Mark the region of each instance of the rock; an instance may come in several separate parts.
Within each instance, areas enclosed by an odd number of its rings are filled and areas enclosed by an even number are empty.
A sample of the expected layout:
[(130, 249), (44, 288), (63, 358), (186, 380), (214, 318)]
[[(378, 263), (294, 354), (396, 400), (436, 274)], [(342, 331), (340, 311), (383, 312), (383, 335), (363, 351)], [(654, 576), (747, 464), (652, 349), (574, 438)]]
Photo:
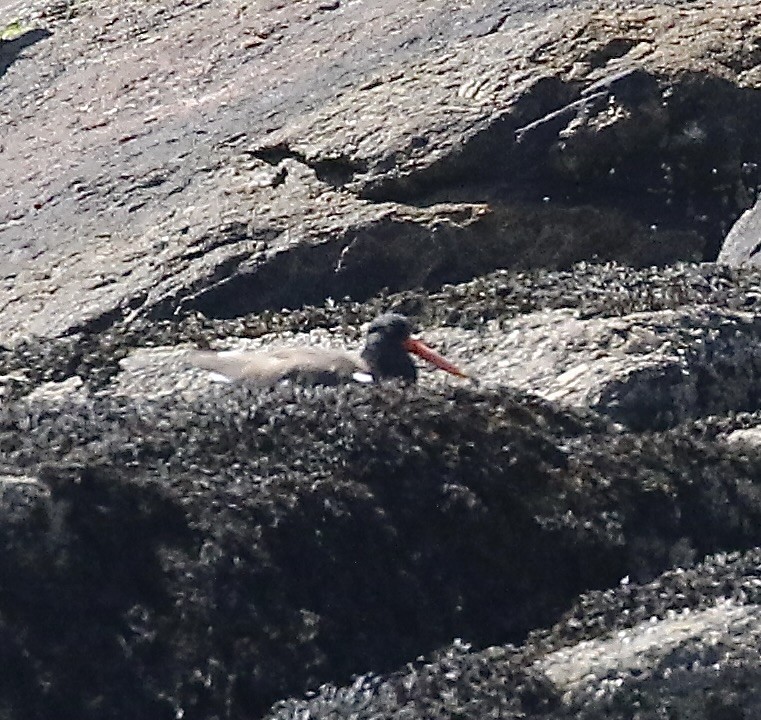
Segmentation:
[(7, 526), (15, 526), (19, 530), (27, 531), (40, 520), (41, 516), (50, 515), (50, 494), (48, 488), (35, 477), (20, 475), (0, 475), (0, 512)]
[[(53, 33), (15, 55), (2, 76), (0, 199), (0, 549), (0, 666), (0, 715), (6, 718), (260, 718), (275, 701), (274, 715), (577, 717), (659, 716), (740, 717), (758, 710), (758, 453), (760, 271), (707, 263), (740, 213), (753, 203), (759, 154), (759, 6), (754, 2), (578, 4), (416, 2), (226, 4), (172, 0), (83, 3), (12, 0), (4, 6), (23, 26)], [(422, 372), (419, 386), (254, 389), (243, 384), (211, 384), (185, 362), (188, 348), (263, 347), (278, 343), (361, 344), (363, 324), (388, 309), (409, 314), (432, 343), (480, 376), (476, 386)]]
[(757, 201), (755, 205), (744, 212), (732, 227), (723, 244), (718, 257), (718, 262), (734, 266), (746, 264), (758, 265), (757, 257), (761, 241), (761, 201)]
[(57, 402), (64, 402), (77, 395), (82, 395), (86, 393), (86, 388), (83, 379), (77, 375), (73, 375), (64, 381), (44, 383), (36, 387), (27, 395), (27, 399), (31, 401), (39, 400), (43, 398), (53, 404)]
[[(634, 313), (621, 317), (580, 318), (574, 309), (531, 312), (513, 320), (489, 322), (472, 331), (430, 333), (430, 338), (487, 385), (511, 385), (572, 407), (589, 407), (636, 428), (671, 426), (688, 418), (756, 407), (758, 403), (756, 388), (761, 371), (761, 358), (757, 352), (760, 328), (753, 313), (726, 314), (703, 307), (692, 307), (688, 310)], [(467, 357), (458, 346), (467, 346)]]
[[(378, 311), (391, 308), (417, 314), (422, 321), (421, 332), (432, 344), (475, 376), (484, 387), (513, 386), (577, 410), (591, 408), (624, 425), (639, 429), (666, 427), (706, 415), (754, 409), (758, 405), (759, 348), (754, 289), (755, 275), (727, 279), (719, 268), (686, 266), (669, 272), (637, 271), (613, 265), (606, 267), (577, 266), (571, 274), (529, 275), (501, 273), (466, 284), (451, 286), (432, 298), (414, 294), (391, 297)], [(114, 353), (120, 358), (104, 384), (89, 380), (96, 391), (134, 396), (181, 393), (190, 399), (208, 385), (208, 375), (192, 369), (184, 358), (189, 346), (253, 350), (282, 346), (313, 345), (360, 348), (364, 321), (373, 318), (376, 312), (335, 305), (282, 316), (268, 328), (260, 315), (234, 321), (206, 320), (207, 329), (195, 328), (190, 336), (176, 326), (146, 328), (146, 333), (113, 338), (116, 344), (94, 356), (109, 364)], [(422, 368), (421, 384), (451, 389), (458, 382)], [(151, 344), (155, 347), (132, 347), (134, 342)], [(81, 367), (78, 373), (92, 374)]]
[(755, 448), (761, 446), (761, 428), (746, 428), (732, 431), (727, 435), (726, 439), (728, 443), (733, 444), (743, 445)]
[[(107, 3), (96, 13), (84, 5), (42, 6), (33, 22), (51, 27), (54, 36), (27, 49), (3, 76), (6, 113), (3, 149), (11, 175), (0, 176), (1, 330), (3, 337), (54, 336), (115, 323), (201, 311), (221, 317), (325, 302), (326, 297), (370, 298), (385, 287), (395, 290), (466, 280), (497, 268), (563, 267), (593, 257), (642, 265), (714, 259), (729, 226), (750, 203), (758, 157), (758, 66), (746, 40), (758, 21), (758, 7), (749, 0), (727, 5), (638, 3), (628, 8), (558, 6), (553, 13), (528, 5), (505, 10), (501, 2), (453, 10), (436, 0), (410, 8), (393, 0), (380, 12), (359, 3), (328, 9), (307, 1), (293, 15), (275, 5), (255, 12), (243, 5), (222, 15), (216, 5), (196, 5), (191, 13), (180, 0), (164, 0), (147, 11), (142, 4)], [(49, 162), (40, 167), (30, 136), (43, 141)], [(208, 58), (208, 66), (185, 62), (186, 57)], [(164, 69), (153, 67), (156, 56), (168, 59)]]
[[(31, 682), (42, 673), (56, 679), (42, 700), (87, 716), (91, 702), (111, 717), (128, 704), (149, 718), (173, 707), (198, 715), (230, 702), (238, 716), (261, 714), (270, 702), (352, 673), (356, 667), (392, 668), (461, 636), (481, 645), (516, 641), (534, 628), (552, 625), (583, 588), (609, 587), (624, 575), (646, 581), (671, 565), (721, 548), (752, 546), (761, 516), (761, 503), (754, 489), (759, 460), (687, 425), (662, 433), (625, 432), (591, 413), (577, 413), (507, 389), (363, 387), (303, 388), (285, 385), (263, 392), (226, 383), (192, 393), (117, 395), (111, 392), (22, 398), (0, 410), (0, 449), (5, 463), (39, 479), (58, 511), (22, 543), (9, 542), (4, 562), (23, 593), (34, 587), (35, 603), (25, 607), (16, 596), (4, 600), (16, 610), (14, 627), (4, 630), (10, 644), (33, 658), (18, 665)], [(42, 616), (51, 618), (38, 634), (31, 630)]]
[(761, 672), (757, 650), (759, 611), (759, 550), (740, 555), (716, 555), (692, 570), (669, 572), (644, 587), (624, 581), (618, 589), (586, 596), (553, 629), (533, 635), (523, 647), (499, 646), (476, 651), (460, 640), (428, 659), (421, 658), (392, 674), (358, 677), (350, 687), (325, 686), (308, 699), (280, 702), (267, 718), (326, 717), (398, 717), (411, 707), (427, 717), (482, 716), (585, 719), (624, 717), (636, 706), (644, 717), (656, 717), (677, 707), (692, 717), (708, 720), (722, 714), (757, 712), (761, 706), (756, 684)]

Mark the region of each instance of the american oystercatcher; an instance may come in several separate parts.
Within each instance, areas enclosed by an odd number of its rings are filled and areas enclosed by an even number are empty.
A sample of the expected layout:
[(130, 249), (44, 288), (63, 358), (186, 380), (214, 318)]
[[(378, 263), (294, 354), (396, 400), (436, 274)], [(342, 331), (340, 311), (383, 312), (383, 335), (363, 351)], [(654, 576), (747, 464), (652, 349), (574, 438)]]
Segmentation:
[(369, 325), (365, 348), (359, 353), (333, 349), (305, 347), (283, 348), (260, 352), (214, 351), (194, 351), (190, 357), (191, 363), (232, 381), (241, 380), (264, 386), (274, 384), (282, 380), (289, 380), (303, 384), (323, 384), (332, 385), (350, 382), (376, 382), (386, 379), (399, 379), (411, 383), (417, 380), (417, 369), (409, 354), (414, 354), (446, 372), (465, 378), (469, 376), (417, 338), (411, 337), (411, 329), (407, 318), (399, 314), (391, 313), (379, 316)]

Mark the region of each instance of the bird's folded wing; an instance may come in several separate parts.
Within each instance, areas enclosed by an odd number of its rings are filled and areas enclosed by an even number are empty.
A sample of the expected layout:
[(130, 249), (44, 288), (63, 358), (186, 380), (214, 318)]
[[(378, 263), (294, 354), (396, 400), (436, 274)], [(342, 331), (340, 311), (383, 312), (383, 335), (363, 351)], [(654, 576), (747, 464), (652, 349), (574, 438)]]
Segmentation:
[(368, 369), (363, 360), (353, 353), (317, 348), (282, 348), (267, 352), (228, 352), (196, 351), (190, 354), (189, 360), (193, 365), (222, 375), (232, 380), (247, 380), (263, 385), (269, 385), (285, 379), (290, 379), (305, 383), (333, 384), (352, 381), (352, 376), (356, 373), (367, 373)]

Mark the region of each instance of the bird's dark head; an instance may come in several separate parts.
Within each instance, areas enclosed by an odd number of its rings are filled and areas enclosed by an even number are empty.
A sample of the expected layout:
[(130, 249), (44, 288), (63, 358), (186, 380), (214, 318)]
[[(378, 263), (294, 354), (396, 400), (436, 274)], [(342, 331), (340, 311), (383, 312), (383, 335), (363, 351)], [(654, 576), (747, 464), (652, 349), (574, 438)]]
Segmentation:
[(406, 317), (395, 313), (389, 313), (380, 316), (371, 323), (368, 329), (366, 346), (362, 354), (375, 380), (390, 378), (399, 378), (408, 382), (415, 382), (417, 378), (417, 370), (409, 354), (415, 354), (447, 372), (463, 377), (468, 377), (444, 358), (421, 341), (411, 337), (411, 326)]
[(411, 326), (406, 317), (395, 313), (389, 313), (377, 317), (370, 325), (367, 332), (366, 346), (361, 356), (366, 361), (375, 380), (387, 378), (398, 378), (411, 382), (415, 382), (417, 378), (417, 370), (405, 347), (405, 343), (411, 336)]

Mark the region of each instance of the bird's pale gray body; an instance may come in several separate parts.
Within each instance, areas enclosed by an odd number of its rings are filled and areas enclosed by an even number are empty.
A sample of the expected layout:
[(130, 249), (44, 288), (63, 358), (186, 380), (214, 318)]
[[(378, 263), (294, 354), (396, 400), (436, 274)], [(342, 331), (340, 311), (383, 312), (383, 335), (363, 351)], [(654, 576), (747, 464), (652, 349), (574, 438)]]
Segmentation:
[(295, 348), (279, 348), (271, 351), (251, 352), (229, 352), (195, 351), (190, 356), (191, 363), (201, 368), (211, 371), (231, 380), (245, 381), (263, 386), (273, 385), (284, 380), (291, 380), (303, 384), (338, 384), (371, 378), (370, 370), (366, 362), (357, 354), (345, 351), (322, 348), (299, 347)]

